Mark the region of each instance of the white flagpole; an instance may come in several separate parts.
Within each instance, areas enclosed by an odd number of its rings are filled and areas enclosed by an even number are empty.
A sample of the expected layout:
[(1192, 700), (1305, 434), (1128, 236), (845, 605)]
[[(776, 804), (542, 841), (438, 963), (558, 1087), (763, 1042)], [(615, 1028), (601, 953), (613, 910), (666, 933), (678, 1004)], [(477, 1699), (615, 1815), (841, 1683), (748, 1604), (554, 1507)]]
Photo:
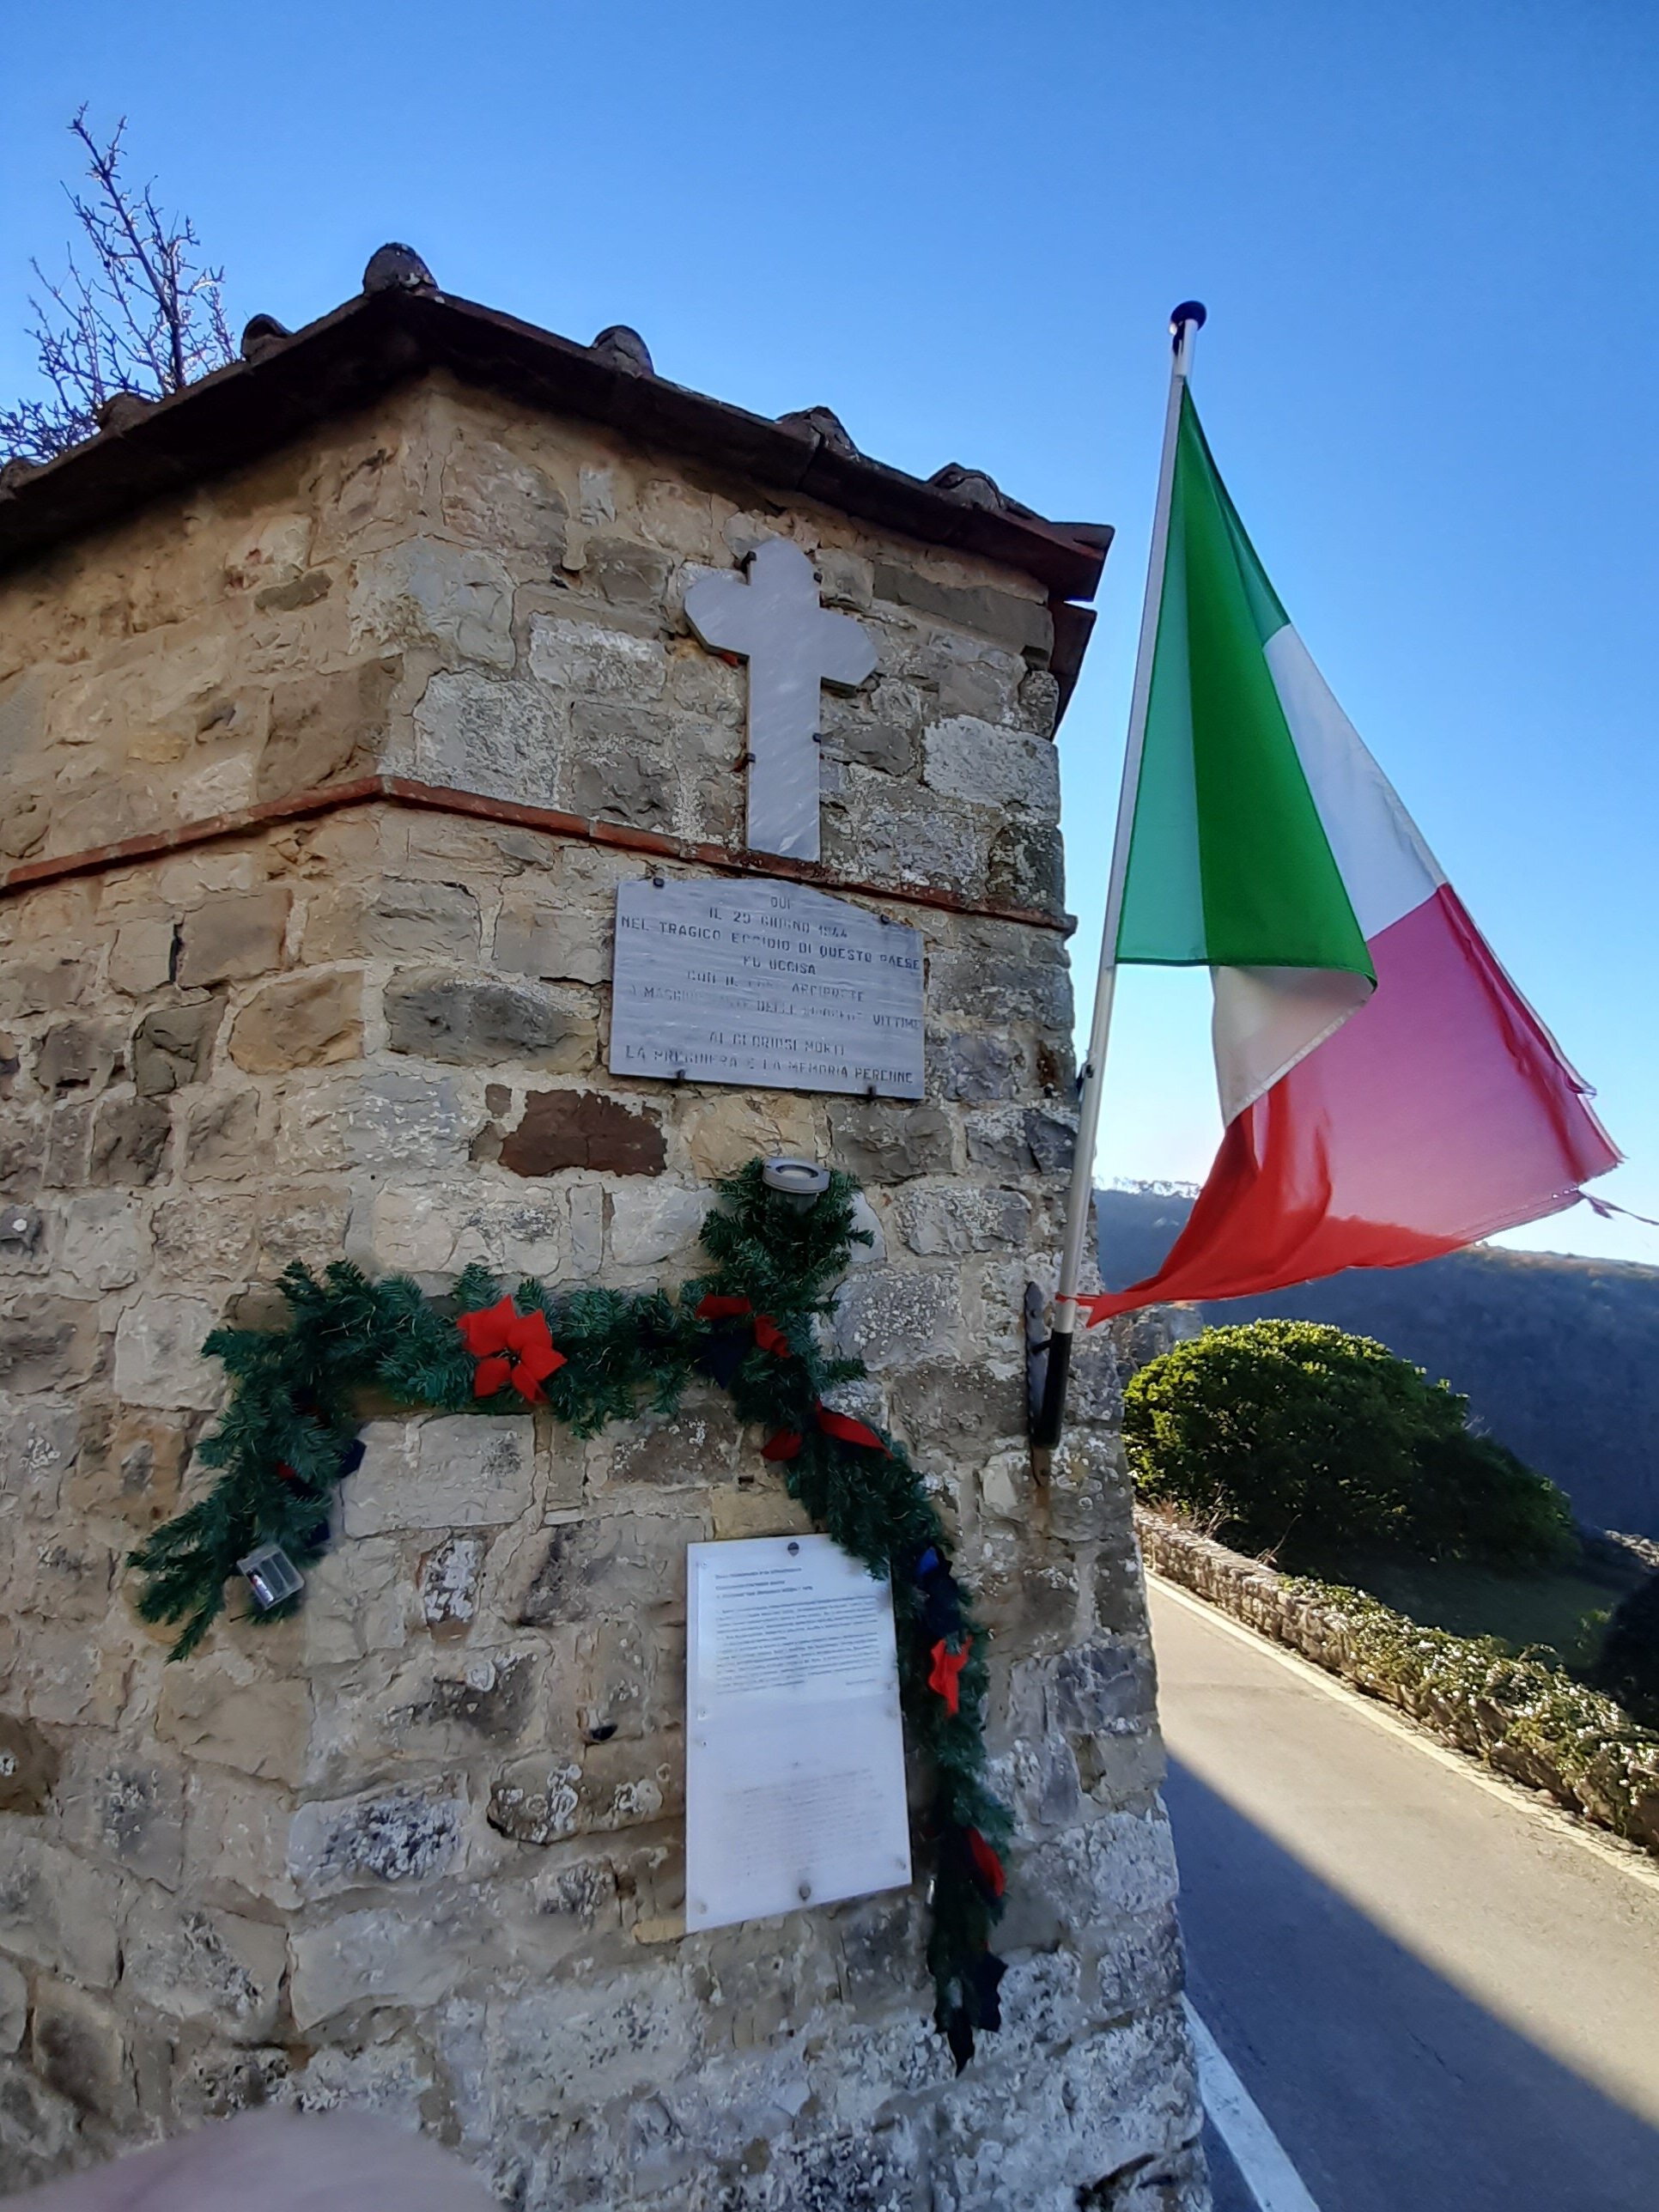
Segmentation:
[(1206, 318), (1202, 304), (1186, 301), (1171, 312), (1173, 354), (1152, 532), (1091, 1024), (1079, 1096), (1079, 1119), (1056, 1292), (1053, 1304), (1042, 1401), (1031, 1434), (1034, 1447), (1048, 1450), (1058, 1443), (1062, 1431), (1072, 1349), (1078, 1314), (1077, 1297), (1091, 1204), (1095, 1154), (1117, 968), (1116, 948), (1161, 605), (1181, 400), (1189, 369), (1193, 342)]

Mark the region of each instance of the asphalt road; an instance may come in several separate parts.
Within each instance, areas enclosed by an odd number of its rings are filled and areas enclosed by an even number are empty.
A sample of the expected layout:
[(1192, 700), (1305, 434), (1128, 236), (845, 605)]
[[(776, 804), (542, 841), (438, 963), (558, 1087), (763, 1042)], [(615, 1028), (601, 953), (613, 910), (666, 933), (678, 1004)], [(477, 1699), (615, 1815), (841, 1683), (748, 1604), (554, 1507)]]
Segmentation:
[[(1659, 1864), (1570, 1833), (1567, 1824), (1493, 1783), (1306, 1666), (1164, 1585), (1152, 1586), (1152, 1607), (1194, 2005), (1322, 2212), (1659, 2212)], [(1224, 2159), (1217, 2203), (1249, 2206)]]

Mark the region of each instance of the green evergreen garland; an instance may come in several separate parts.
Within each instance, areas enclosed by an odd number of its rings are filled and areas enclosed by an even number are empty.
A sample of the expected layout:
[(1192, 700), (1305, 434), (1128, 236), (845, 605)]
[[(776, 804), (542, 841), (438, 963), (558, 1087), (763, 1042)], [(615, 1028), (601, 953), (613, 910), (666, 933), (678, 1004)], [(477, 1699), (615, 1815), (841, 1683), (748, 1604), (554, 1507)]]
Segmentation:
[[(935, 2017), (960, 2067), (973, 2052), (975, 2031), (997, 2028), (1001, 1965), (988, 1947), (1002, 1905), (1002, 1862), (1011, 1818), (985, 1783), (986, 1635), (953, 1574), (940, 1520), (901, 1443), (822, 1407), (824, 1394), (865, 1374), (862, 1362), (824, 1357), (814, 1323), (829, 1314), (854, 1246), (871, 1239), (853, 1225), (854, 1182), (836, 1173), (825, 1195), (804, 1211), (763, 1185), (758, 1158), (718, 1186), (722, 1202), (702, 1231), (712, 1268), (670, 1295), (588, 1288), (557, 1299), (532, 1279), (513, 1293), (520, 1314), (544, 1316), (562, 1363), (540, 1386), (553, 1414), (584, 1437), (647, 1409), (671, 1413), (692, 1376), (708, 1374), (728, 1388), (738, 1419), (768, 1431), (766, 1451), (817, 1528), (891, 1583), (908, 1740), (930, 1762), (934, 1785), (927, 1832), (936, 1856), (928, 1957), (936, 1990)], [(239, 1560), (269, 1541), (303, 1568), (325, 1548), (333, 1490), (360, 1461), (361, 1399), (373, 1387), (408, 1408), (502, 1414), (522, 1412), (525, 1400), (507, 1382), (486, 1400), (474, 1395), (476, 1367), (456, 1318), (494, 1304), (501, 1288), (485, 1267), (466, 1267), (445, 1298), (431, 1298), (406, 1276), (372, 1282), (351, 1264), (333, 1263), (319, 1280), (296, 1262), (282, 1279), (291, 1316), (286, 1331), (216, 1330), (204, 1349), (222, 1361), (232, 1385), (223, 1415), (199, 1455), (222, 1472), (212, 1488), (129, 1555), (146, 1579), (137, 1604), (145, 1620), (183, 1624), (170, 1656), (188, 1657), (220, 1614)], [(279, 1619), (300, 1603), (298, 1595), (257, 1618)]]

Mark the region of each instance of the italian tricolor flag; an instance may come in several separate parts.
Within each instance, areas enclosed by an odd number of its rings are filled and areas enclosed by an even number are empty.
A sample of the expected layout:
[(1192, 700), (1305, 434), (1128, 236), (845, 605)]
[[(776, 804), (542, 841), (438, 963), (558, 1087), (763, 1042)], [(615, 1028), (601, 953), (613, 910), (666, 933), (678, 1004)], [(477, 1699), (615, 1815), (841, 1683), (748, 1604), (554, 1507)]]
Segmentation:
[(1261, 568), (1224, 486), (1183, 382), (1158, 617), (1115, 948), (1118, 963), (1209, 966), (1214, 984), (1214, 1054), (1226, 1133), (1184, 1231), (1157, 1274), (1122, 1292), (1080, 1301), (1091, 1321), (1156, 1301), (1218, 1299), (1273, 1289), (1346, 1268), (1413, 1263), (1568, 1206), (1620, 1157), (1589, 1107), (1587, 1089), (1500, 967), (1399, 800), (1319, 674)]

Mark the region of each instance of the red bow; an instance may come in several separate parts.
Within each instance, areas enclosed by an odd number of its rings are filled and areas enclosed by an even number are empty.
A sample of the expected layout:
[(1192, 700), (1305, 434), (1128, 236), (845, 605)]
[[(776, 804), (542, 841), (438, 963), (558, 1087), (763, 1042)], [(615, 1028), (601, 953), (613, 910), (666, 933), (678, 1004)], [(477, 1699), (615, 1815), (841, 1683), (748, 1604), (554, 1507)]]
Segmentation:
[[(843, 1443), (882, 1452), (884, 1455), (890, 1456), (888, 1449), (876, 1432), (857, 1419), (817, 1405), (812, 1409), (816, 1424), (823, 1432)], [(798, 1455), (805, 1441), (799, 1431), (782, 1431), (775, 1434), (762, 1448), (762, 1457), (773, 1462), (788, 1461)]]
[(976, 1876), (988, 1895), (994, 1899), (1001, 1898), (1006, 1887), (1006, 1873), (999, 1856), (977, 1829), (966, 1830), (967, 1845)]
[(887, 1447), (878, 1434), (864, 1424), (853, 1418), (820, 1406), (814, 1409), (817, 1425), (825, 1433), (843, 1443), (880, 1451), (884, 1455), (890, 1456)]
[(933, 1664), (928, 1678), (928, 1686), (941, 1698), (951, 1717), (959, 1711), (960, 1688), (959, 1677), (972, 1649), (972, 1641), (965, 1640), (960, 1651), (952, 1652), (945, 1640), (941, 1639), (931, 1647)]
[(545, 1315), (538, 1309), (526, 1316), (519, 1315), (510, 1297), (505, 1295), (495, 1305), (459, 1316), (456, 1325), (477, 1364), (473, 1384), (474, 1397), (490, 1398), (509, 1382), (526, 1401), (536, 1402), (544, 1397), (539, 1383), (566, 1364), (565, 1356), (553, 1346)]
[[(744, 1296), (720, 1294), (707, 1294), (696, 1308), (696, 1318), (710, 1321), (740, 1318), (755, 1313), (751, 1301)], [(753, 1330), (757, 1346), (780, 1358), (788, 1358), (792, 1352), (787, 1339), (771, 1316), (763, 1314), (754, 1316)]]

